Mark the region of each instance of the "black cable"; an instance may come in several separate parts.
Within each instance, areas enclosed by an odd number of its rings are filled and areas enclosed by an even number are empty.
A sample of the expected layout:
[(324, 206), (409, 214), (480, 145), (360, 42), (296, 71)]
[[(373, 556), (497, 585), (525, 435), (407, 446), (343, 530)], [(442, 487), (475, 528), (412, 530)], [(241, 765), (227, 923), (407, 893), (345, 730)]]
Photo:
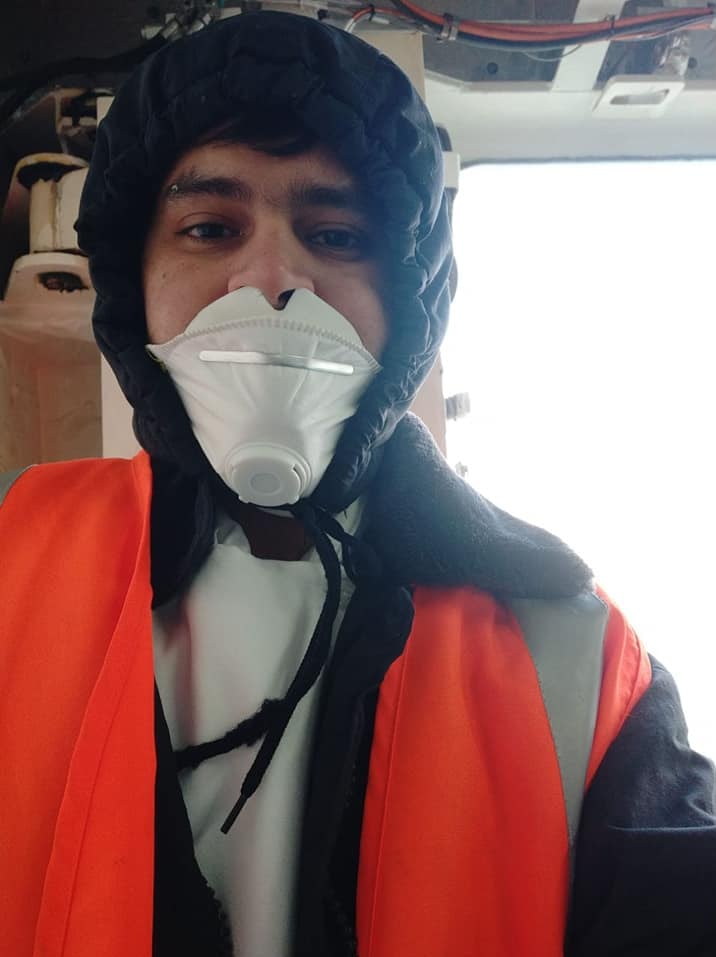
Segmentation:
[(0, 92), (18, 89), (19, 86), (37, 88), (57, 77), (68, 75), (91, 73), (101, 70), (114, 69), (119, 71), (130, 68), (140, 62), (150, 53), (166, 42), (162, 31), (144, 43), (127, 51), (102, 58), (94, 57), (76, 57), (47, 64), (40, 68), (13, 75), (0, 80)]
[(61, 77), (82, 75), (91, 76), (99, 73), (122, 72), (129, 71), (165, 44), (168, 38), (161, 32), (145, 43), (128, 51), (105, 58), (79, 57), (52, 63), (40, 69), (31, 71), (0, 81), (0, 91), (14, 89), (14, 93), (0, 104), (0, 132), (14, 115), (25, 103), (44, 90), (54, 87)]

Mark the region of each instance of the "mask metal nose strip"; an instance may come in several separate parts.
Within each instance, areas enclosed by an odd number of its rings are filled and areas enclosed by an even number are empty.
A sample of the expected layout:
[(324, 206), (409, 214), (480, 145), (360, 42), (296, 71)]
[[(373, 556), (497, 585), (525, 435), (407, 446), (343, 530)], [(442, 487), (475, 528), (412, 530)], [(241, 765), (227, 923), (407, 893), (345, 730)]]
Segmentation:
[(275, 353), (269, 353), (245, 351), (203, 350), (199, 354), (199, 359), (208, 362), (225, 362), (239, 364), (268, 365), (295, 368), (346, 376), (353, 375), (356, 369), (352, 364), (333, 362), (309, 357)]

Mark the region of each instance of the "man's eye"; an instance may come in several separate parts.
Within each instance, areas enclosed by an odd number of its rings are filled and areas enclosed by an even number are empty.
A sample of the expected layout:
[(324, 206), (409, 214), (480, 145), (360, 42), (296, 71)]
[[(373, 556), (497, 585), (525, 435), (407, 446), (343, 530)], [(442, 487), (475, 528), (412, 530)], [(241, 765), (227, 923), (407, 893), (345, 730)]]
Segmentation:
[(366, 236), (353, 230), (338, 228), (316, 230), (310, 234), (310, 240), (312, 244), (325, 248), (330, 251), (349, 254), (358, 255), (367, 251), (368, 241)]
[(195, 224), (182, 230), (180, 235), (185, 235), (191, 238), (201, 240), (216, 240), (230, 238), (234, 236), (234, 231), (224, 224), (216, 222), (205, 222)]

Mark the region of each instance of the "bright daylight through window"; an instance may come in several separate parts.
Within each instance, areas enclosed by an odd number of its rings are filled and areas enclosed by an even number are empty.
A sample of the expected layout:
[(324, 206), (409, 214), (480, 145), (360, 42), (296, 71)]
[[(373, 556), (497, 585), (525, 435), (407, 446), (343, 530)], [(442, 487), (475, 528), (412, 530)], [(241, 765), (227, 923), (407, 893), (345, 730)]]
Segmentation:
[(449, 461), (467, 471), (468, 481), (499, 506), (558, 534), (590, 563), (600, 584), (623, 609), (653, 654), (673, 672), (681, 692), (693, 747), (716, 758), (716, 712), (712, 685), (716, 654), (716, 617), (713, 610), (716, 529), (714, 427), (716, 404), (713, 334), (713, 226), (715, 162), (485, 165), (463, 172), (455, 211), (459, 285), (451, 331), (443, 353), (446, 395), (468, 391), (472, 412), (448, 427)]

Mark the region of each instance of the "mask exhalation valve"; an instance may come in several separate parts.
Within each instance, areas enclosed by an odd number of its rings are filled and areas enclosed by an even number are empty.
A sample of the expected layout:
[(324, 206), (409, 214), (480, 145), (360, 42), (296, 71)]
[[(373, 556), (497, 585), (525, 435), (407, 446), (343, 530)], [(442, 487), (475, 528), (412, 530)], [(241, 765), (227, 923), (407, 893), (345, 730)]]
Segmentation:
[(294, 504), (303, 496), (311, 480), (311, 469), (307, 462), (294, 451), (278, 446), (263, 444), (252, 444), (237, 448), (227, 457), (225, 469), (231, 485), (242, 501), (265, 507), (277, 507)]

